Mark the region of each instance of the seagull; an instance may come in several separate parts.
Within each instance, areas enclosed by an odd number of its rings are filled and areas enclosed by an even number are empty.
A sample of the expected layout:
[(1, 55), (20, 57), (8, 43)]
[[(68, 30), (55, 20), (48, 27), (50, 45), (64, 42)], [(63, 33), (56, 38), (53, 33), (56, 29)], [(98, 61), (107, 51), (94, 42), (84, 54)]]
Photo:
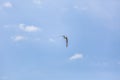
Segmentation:
[(66, 40), (66, 49), (68, 46), (68, 37), (64, 35), (61, 36)]

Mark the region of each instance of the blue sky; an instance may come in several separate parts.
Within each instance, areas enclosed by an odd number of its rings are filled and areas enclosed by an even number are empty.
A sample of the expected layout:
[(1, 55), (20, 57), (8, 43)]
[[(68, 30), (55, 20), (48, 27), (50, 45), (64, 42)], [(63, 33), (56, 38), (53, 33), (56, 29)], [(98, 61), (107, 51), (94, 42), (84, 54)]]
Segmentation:
[[(120, 80), (120, 0), (0, 0), (0, 58), (0, 80)], [(65, 46), (65, 40), (59, 36), (64, 34), (67, 35), (69, 39), (69, 46), (67, 49)]]

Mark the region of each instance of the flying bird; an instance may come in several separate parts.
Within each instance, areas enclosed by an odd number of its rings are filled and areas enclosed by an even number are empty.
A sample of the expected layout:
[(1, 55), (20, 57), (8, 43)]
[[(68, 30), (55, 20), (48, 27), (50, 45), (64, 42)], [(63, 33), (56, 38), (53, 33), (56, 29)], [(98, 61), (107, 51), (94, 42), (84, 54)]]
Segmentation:
[(64, 35), (61, 36), (65, 39), (66, 43), (66, 49), (68, 46), (68, 37)]

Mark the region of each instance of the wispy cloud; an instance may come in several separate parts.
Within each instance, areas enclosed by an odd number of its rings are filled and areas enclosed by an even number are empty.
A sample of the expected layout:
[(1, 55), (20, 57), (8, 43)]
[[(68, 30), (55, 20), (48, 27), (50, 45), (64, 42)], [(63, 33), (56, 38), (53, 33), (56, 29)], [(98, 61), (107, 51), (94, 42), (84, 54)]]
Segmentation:
[(68, 59), (71, 60), (83, 59), (83, 54), (79, 53), (73, 55)]
[(39, 5), (43, 2), (40, 0), (33, 0), (33, 3)]
[(33, 3), (36, 7), (41, 8), (42, 8), (43, 1), (39, 0), (33, 0)]
[(104, 18), (113, 18), (113, 17), (117, 15), (115, 14), (118, 14), (119, 9), (120, 5), (119, 7), (120, 1), (114, 0), (103, 0), (105, 1), (101, 0), (86, 0), (84, 1), (80, 1), (77, 3), (80, 9), (81, 8), (86, 8), (84, 7), (88, 8), (84, 10), (86, 10), (91, 14), (95, 16), (101, 17)]
[(22, 41), (26, 39), (24, 36), (18, 35), (14, 37), (12, 37), (13, 40), (17, 42), (18, 41)]
[(39, 8), (43, 7), (42, 6), (42, 1), (40, 0), (33, 0), (33, 4), (34, 4)]
[(51, 42), (55, 42), (55, 39), (51, 38), (49, 38), (50, 43)]
[(120, 10), (120, 1), (118, 0), (80, 0), (76, 1), (76, 4), (74, 4), (73, 8), (78, 9), (76, 10), (80, 10), (78, 11), (85, 13), (83, 12), (87, 13), (87, 15), (91, 16), (91, 20), (93, 16), (93, 20), (94, 18), (94, 17), (102, 21), (104, 21), (104, 24), (102, 24), (106, 27), (113, 29), (119, 28), (119, 24), (120, 25), (118, 21), (115, 20), (119, 20), (120, 14), (119, 16)]
[(42, 38), (36, 38), (33, 40), (38, 41), (42, 40), (40, 39)]
[(120, 65), (120, 62), (116, 63)]
[[(13, 41), (18, 42), (19, 41), (29, 40), (29, 41), (40, 41), (41, 40), (41, 38), (39, 38), (38, 34), (36, 34), (36, 33), (39, 33), (41, 31), (41, 28), (37, 26), (34, 26), (34, 25), (26, 25), (26, 24), (10, 24), (10, 25), (3, 25), (3, 27), (4, 29), (14, 32), (14, 35), (12, 37), (10, 37)], [(17, 34), (20, 34), (20, 35), (17, 35)], [(30, 34), (28, 34), (29, 32)], [(21, 34), (23, 34), (21, 35)], [(34, 33), (35, 33), (35, 34)], [(15, 35), (15, 36), (14, 36)]]
[(12, 8), (13, 6), (14, 5), (10, 2), (4, 2), (2, 5), (2, 7), (8, 8)]
[(0, 76), (0, 80), (7, 80), (9, 78), (6, 76)]
[(19, 24), (19, 28), (24, 31), (27, 32), (35, 32), (40, 31), (40, 28), (36, 26), (32, 25)]

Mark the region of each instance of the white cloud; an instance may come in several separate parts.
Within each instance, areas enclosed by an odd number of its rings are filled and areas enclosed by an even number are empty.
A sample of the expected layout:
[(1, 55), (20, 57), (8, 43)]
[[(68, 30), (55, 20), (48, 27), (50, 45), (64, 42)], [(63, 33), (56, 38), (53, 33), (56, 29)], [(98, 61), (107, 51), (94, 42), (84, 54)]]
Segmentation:
[(6, 2), (1, 5), (4, 7), (9, 8), (13, 7), (13, 4), (10, 2)]
[(14, 37), (11, 38), (15, 41), (22, 41), (26, 39), (24, 36), (18, 35)]
[(69, 58), (69, 60), (73, 60), (82, 59), (83, 58), (83, 54), (78, 53), (76, 54), (75, 54)]
[(27, 32), (36, 32), (40, 30), (40, 28), (36, 27), (38, 26), (30, 25), (26, 26), (25, 24), (19, 24), (19, 28), (24, 31)]

